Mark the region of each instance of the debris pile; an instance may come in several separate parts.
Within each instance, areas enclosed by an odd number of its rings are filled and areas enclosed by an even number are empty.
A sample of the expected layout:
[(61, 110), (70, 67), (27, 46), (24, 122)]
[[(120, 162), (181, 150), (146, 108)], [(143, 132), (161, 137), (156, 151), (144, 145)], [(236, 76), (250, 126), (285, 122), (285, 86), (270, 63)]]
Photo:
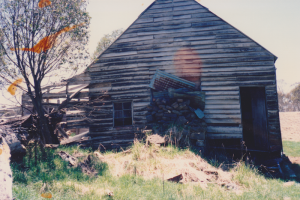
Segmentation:
[(154, 142), (152, 145), (146, 144), (142, 145), (137, 142), (130, 152), (125, 153), (121, 152), (117, 154), (105, 154), (105, 161), (108, 165), (112, 175), (119, 177), (128, 174), (141, 176), (145, 179), (148, 180), (160, 178), (164, 181), (168, 181), (178, 183), (192, 183), (206, 189), (209, 184), (214, 184), (219, 185), (225, 189), (237, 192), (242, 192), (241, 189), (234, 179), (235, 174), (233, 170), (228, 170), (231, 168), (236, 169), (239, 165), (238, 163), (234, 164), (222, 164), (217, 168), (211, 165), (204, 159), (188, 150), (183, 154), (177, 154), (171, 157), (170, 155), (174, 153), (174, 148), (169, 146), (165, 147), (154, 145), (153, 144), (157, 144), (153, 139), (159, 139), (158, 135), (153, 137), (149, 136), (147, 138), (149, 142)]
[[(79, 153), (72, 156), (66, 152), (65, 151), (62, 151), (58, 152), (58, 154), (64, 161), (68, 162), (70, 166), (74, 167), (78, 167), (81, 168), (81, 171), (86, 174), (90, 176), (97, 176), (98, 172), (97, 171), (93, 165), (93, 160), (100, 160), (101, 163), (103, 160), (104, 159), (100, 159), (99, 155), (102, 156), (100, 153), (96, 152), (95, 153), (98, 153), (98, 157), (96, 154), (94, 155), (90, 155), (86, 156), (82, 154)], [(85, 157), (85, 159), (81, 161), (78, 160), (78, 157)]]
[[(148, 127), (152, 128), (154, 133), (161, 135), (164, 135), (169, 133), (170, 141), (185, 146), (192, 144), (203, 147), (205, 144), (205, 135), (207, 124), (205, 123), (203, 111), (205, 107), (205, 93), (195, 89), (195, 84), (186, 80), (177, 77), (161, 71), (158, 69), (149, 86), (153, 89), (153, 95), (152, 102), (147, 107), (147, 111), (146, 117)], [(175, 125), (178, 129), (173, 129)]]
[(22, 158), (25, 155), (26, 151), (25, 147), (24, 147), (23, 143), (24, 137), (26, 140), (26, 135), (25, 137), (26, 132), (24, 133), (21, 128), (17, 129), (13, 129), (15, 128), (8, 126), (10, 125), (0, 125), (0, 138), (3, 137), (9, 147), (11, 156), (13, 160), (17, 160)]

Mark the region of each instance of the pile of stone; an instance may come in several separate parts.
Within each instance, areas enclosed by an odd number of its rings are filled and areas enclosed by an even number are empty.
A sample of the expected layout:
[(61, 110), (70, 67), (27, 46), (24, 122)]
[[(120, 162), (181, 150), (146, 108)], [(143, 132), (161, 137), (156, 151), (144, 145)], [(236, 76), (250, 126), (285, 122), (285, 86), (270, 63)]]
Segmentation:
[[(191, 105), (191, 100), (187, 98), (182, 98), (174, 97), (172, 98), (153, 98), (153, 100), (147, 107), (148, 111), (146, 117), (147, 119), (148, 127), (152, 127), (154, 133), (161, 135), (167, 134), (171, 127), (176, 126), (180, 130), (180, 134), (179, 139), (184, 139), (188, 138), (188, 143), (199, 146), (205, 146), (205, 134), (207, 125), (204, 120), (204, 114), (202, 110)], [(186, 145), (187, 141), (183, 144)]]

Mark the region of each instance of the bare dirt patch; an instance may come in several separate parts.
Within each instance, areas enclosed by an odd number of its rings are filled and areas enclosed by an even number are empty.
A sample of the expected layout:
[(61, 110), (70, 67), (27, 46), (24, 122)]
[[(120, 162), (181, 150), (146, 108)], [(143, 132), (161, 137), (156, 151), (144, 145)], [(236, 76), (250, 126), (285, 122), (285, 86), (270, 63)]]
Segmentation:
[(295, 141), (300, 142), (300, 112), (280, 112), (279, 114), (280, 118), (280, 122), (282, 138), (284, 140)]
[(296, 164), (300, 165), (300, 157), (293, 157), (289, 156), (289, 158), (292, 164)]

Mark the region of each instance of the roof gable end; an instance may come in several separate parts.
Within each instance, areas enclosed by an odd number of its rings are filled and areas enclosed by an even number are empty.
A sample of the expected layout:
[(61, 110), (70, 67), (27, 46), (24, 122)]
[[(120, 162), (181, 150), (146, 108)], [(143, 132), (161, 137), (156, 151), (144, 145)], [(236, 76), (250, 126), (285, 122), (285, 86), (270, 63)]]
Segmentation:
[[(224, 53), (228, 54), (233, 52), (238, 53), (241, 57), (249, 55), (267, 57), (272, 55), (274, 63), (278, 58), (263, 47), (219, 17), (197, 2), (193, 0), (156, 0), (141, 14), (108, 49), (105, 50), (91, 66), (104, 66), (104, 63), (113, 63), (118, 66), (118, 62), (129, 63), (128, 60), (141, 58), (141, 54), (147, 54), (146, 59), (151, 59), (163, 56), (173, 56), (170, 51), (183, 47), (189, 47), (193, 48), (206, 58), (208, 53)], [(203, 47), (207, 45), (207, 53)], [(142, 56), (144, 60), (146, 56)], [(211, 47), (215, 50), (210, 50)]]

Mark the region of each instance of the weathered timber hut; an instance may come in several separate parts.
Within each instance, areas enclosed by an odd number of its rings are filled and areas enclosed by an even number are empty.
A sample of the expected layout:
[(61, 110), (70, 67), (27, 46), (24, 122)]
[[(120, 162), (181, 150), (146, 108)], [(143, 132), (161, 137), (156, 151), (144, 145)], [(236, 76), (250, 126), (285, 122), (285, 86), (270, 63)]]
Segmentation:
[(276, 84), (276, 69), (274, 65), (277, 57), (240, 31), (194, 0), (155, 0), (120, 37), (89, 66), (86, 72), (70, 80), (76, 82), (89, 83), (89, 101), (98, 100), (90, 104), (93, 108), (89, 115), (91, 119), (90, 132), (94, 145), (125, 144), (132, 141), (134, 134), (146, 126), (146, 107), (152, 99), (152, 92), (149, 86), (151, 80), (157, 69), (179, 77), (195, 83), (198, 90), (205, 91), (205, 120), (208, 125), (206, 136), (208, 144), (217, 145), (221, 143), (238, 144), (243, 140), (249, 150), (279, 154), (282, 149), (281, 134), (280, 130)]

